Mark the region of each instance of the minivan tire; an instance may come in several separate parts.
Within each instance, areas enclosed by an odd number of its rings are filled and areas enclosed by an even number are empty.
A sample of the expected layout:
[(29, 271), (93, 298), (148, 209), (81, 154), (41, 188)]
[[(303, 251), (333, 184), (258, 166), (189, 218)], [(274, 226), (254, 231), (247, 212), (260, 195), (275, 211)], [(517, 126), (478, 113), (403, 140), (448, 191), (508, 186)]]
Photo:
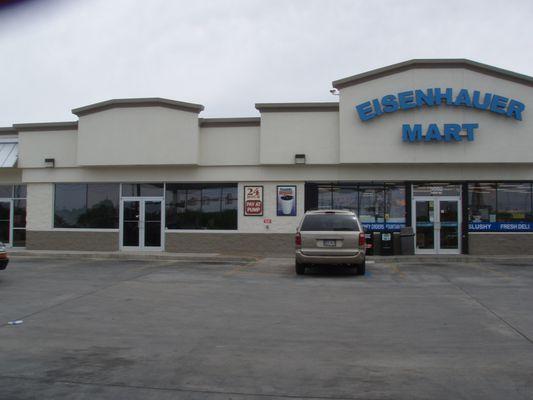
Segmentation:
[(297, 275), (304, 275), (305, 273), (305, 268), (306, 268), (305, 264), (299, 263), (300, 262), (295, 262), (295, 270)]
[(362, 263), (357, 266), (357, 274), (360, 275), (365, 275), (366, 271), (366, 261), (365, 259)]

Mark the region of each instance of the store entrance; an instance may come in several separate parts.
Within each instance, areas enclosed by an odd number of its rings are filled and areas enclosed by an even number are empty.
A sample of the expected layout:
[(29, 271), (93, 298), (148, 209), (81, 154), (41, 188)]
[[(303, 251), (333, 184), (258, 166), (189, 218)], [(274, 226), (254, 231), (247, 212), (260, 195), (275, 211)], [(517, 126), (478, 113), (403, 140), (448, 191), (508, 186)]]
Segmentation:
[(121, 219), (120, 223), (121, 229), (120, 233), (121, 249), (126, 250), (163, 250), (163, 200), (160, 198), (137, 198), (123, 198), (121, 202)]
[(429, 197), (413, 197), (413, 224), (415, 235), (415, 254), (459, 254), (461, 251), (461, 204), (460, 197), (450, 196), (433, 196)]
[(11, 227), (12, 213), (11, 200), (9, 199), (0, 199), (0, 242), (1, 242), (8, 246), (12, 246)]

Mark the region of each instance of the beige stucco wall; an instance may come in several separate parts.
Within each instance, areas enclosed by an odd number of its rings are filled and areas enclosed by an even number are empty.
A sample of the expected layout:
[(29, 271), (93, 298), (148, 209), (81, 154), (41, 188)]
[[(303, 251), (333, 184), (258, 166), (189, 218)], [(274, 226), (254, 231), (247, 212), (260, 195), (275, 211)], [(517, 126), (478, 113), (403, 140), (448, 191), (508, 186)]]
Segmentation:
[(339, 113), (335, 111), (331, 112), (323, 111), (319, 112), (265, 112), (261, 114), (260, 153), (260, 164), (295, 164), (295, 154), (306, 154), (306, 164), (338, 164), (339, 156)]
[[(505, 163), (532, 162), (531, 153), (533, 146), (532, 124), (533, 92), (528, 86), (463, 69), (413, 69), (341, 89), (340, 94), (340, 163)], [(519, 121), (489, 112), (463, 107), (448, 107), (444, 105), (399, 111), (393, 113), (385, 114), (365, 122), (361, 121), (354, 107), (359, 104), (389, 94), (396, 94), (404, 91), (439, 87), (444, 89), (449, 87), (454, 89), (454, 96), (462, 88), (497, 94), (523, 102), (526, 106), (523, 121)], [(454, 142), (406, 143), (402, 142), (402, 124), (414, 124), (419, 123), (426, 127), (430, 123), (437, 123), (441, 129), (444, 123), (478, 123), (479, 127), (475, 132), (475, 142)]]
[(247, 181), (270, 182), (307, 181), (307, 180), (322, 181), (340, 180), (345, 181), (393, 181), (416, 180), (432, 181), (463, 180), (530, 180), (533, 176), (533, 164), (499, 165), (480, 164), (476, 165), (400, 165), (366, 165), (321, 166), (315, 165), (261, 166), (161, 167), (134, 167), (90, 168), (24, 169), (22, 176), (23, 182), (203, 182), (243, 182)]
[[(239, 195), (238, 202), (238, 222), (239, 232), (250, 233), (288, 233), (295, 232), (298, 224), (304, 212), (304, 195), (305, 189), (304, 182), (289, 181), (287, 182), (240, 182), (238, 188)], [(297, 216), (277, 216), (277, 185), (297, 185)], [(263, 216), (244, 216), (244, 186), (257, 186), (263, 186), (264, 211)], [(265, 219), (271, 219), (271, 223), (267, 224), (263, 223)]]
[(22, 170), (18, 168), (0, 168), (0, 184), (16, 184), (21, 182), (22, 176)]
[(259, 162), (259, 140), (260, 128), (257, 126), (244, 126), (240, 127), (206, 127), (200, 129), (199, 151), (200, 155), (199, 164), (204, 165), (257, 165)]
[(27, 230), (42, 231), (53, 229), (53, 207), (54, 185), (49, 183), (33, 183), (27, 185)]
[(55, 167), (72, 167), (76, 166), (78, 134), (76, 130), (68, 130), (64, 131), (32, 131), (19, 133), (19, 155), (18, 166), (21, 168), (43, 168), (45, 158), (55, 158)]
[(198, 117), (196, 113), (160, 107), (128, 107), (110, 109), (79, 117), (77, 153), (79, 165), (91, 166), (110, 165), (160, 165), (164, 164), (177, 165), (198, 164)]

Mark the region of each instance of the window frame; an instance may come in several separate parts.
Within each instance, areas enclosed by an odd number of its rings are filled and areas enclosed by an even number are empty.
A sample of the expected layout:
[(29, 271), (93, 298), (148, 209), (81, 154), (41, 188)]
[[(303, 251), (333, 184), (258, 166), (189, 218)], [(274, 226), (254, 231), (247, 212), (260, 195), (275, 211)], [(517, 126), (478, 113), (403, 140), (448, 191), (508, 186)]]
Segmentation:
[[(237, 232), (239, 223), (238, 207), (239, 191), (239, 186), (238, 182), (165, 182), (164, 200), (165, 212), (165, 231), (172, 232)], [(168, 213), (168, 199), (167, 195), (170, 186), (170, 191), (177, 191), (181, 190), (185, 191), (185, 210), (182, 214), (186, 215), (189, 195), (189, 191), (198, 191), (200, 195), (199, 202), (200, 208), (194, 213), (198, 213), (197, 218), (196, 227), (189, 227), (181, 228), (168, 226), (169, 222), (173, 220)], [(204, 215), (215, 214), (222, 216), (225, 212), (233, 212), (235, 220), (231, 228), (210, 228), (205, 225), (201, 226)], [(203, 194), (205, 189), (218, 189), (219, 193), (219, 211), (212, 213), (203, 213), (202, 211), (204, 204)], [(231, 209), (223, 206), (224, 199), (223, 194), (226, 188), (233, 189), (235, 194), (232, 198), (235, 202), (235, 208)]]
[[(60, 231), (89, 232), (120, 232), (120, 214), (121, 192), (122, 188), (121, 183), (113, 182), (53, 182), (53, 196), (51, 222), (52, 230)], [(88, 191), (89, 185), (118, 185), (118, 196), (117, 203), (115, 207), (116, 213), (116, 227), (110, 228), (96, 227), (98, 228), (90, 227), (57, 227), (56, 224), (56, 204), (57, 206), (56, 185), (66, 184), (85, 185), (85, 210), (88, 210)]]

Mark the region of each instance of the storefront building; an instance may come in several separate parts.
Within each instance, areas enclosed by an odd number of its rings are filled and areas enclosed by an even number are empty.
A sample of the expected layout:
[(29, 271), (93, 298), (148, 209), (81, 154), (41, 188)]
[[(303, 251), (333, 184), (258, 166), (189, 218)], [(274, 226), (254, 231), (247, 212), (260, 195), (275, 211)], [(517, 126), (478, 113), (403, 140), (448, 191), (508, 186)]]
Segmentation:
[(292, 254), (294, 232), (304, 212), (309, 209), (338, 208), (356, 210), (366, 230), (371, 253), (382, 254), (398, 253), (397, 233), (410, 226), (415, 233), (415, 254), (533, 254), (533, 125), (528, 113), (532, 99), (533, 78), (468, 60), (412, 60), (332, 82), (339, 101), (323, 103), (256, 103), (260, 116), (249, 118), (201, 118), (202, 105), (157, 98), (111, 100), (72, 110), (79, 120), (71, 122), (18, 124), (0, 130), (0, 240), (10, 245), (32, 249), (106, 251), (146, 250), (235, 254)]

